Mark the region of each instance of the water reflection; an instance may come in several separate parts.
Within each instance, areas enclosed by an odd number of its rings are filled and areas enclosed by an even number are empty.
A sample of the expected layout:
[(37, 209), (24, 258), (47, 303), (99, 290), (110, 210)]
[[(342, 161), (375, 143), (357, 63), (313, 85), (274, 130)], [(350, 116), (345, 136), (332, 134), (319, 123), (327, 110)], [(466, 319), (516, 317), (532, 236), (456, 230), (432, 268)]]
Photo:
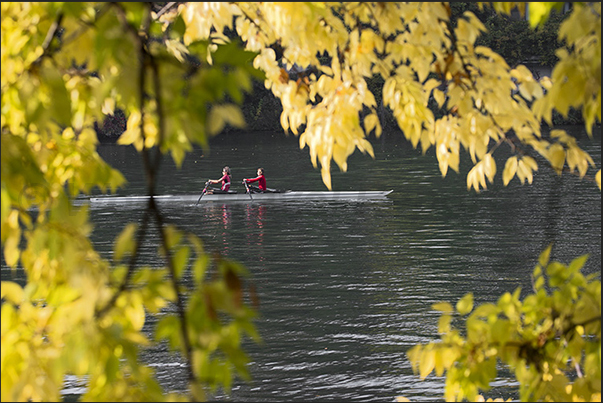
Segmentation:
[(245, 235), (247, 248), (254, 255), (249, 257), (260, 262), (264, 262), (266, 259), (266, 254), (264, 248), (264, 222), (266, 211), (266, 205), (250, 203), (245, 205), (245, 219), (246, 231)]
[(232, 209), (230, 205), (226, 203), (208, 203), (203, 206), (203, 219), (200, 221), (205, 223), (203, 230), (204, 234), (212, 234), (219, 244), (220, 253), (226, 256), (228, 256), (231, 251), (231, 242), (229, 234), (230, 234), (232, 227)]

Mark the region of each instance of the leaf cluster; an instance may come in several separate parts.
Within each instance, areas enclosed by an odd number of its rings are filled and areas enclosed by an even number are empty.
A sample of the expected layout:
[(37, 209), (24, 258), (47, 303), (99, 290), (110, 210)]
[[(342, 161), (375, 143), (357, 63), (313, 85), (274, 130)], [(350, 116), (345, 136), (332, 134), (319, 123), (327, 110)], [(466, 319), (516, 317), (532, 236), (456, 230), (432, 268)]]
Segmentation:
[[(497, 374), (497, 366), (500, 361), (513, 371), (519, 384), (520, 400), (525, 401), (598, 401), (601, 395), (601, 320), (601, 284), (596, 275), (584, 276), (580, 271), (588, 256), (579, 257), (567, 265), (557, 262), (549, 262), (550, 245), (541, 255), (533, 273), (533, 292), (520, 300), (521, 289), (502, 295), (496, 303), (485, 303), (474, 308), (472, 293), (465, 295), (454, 307), (448, 303), (435, 304), (432, 308), (443, 313), (439, 321), (440, 341), (414, 347), (407, 353), (415, 371), (424, 379), (433, 371), (439, 376), (446, 375), (445, 397), (447, 401), (475, 401), (481, 391), (488, 391)], [(465, 335), (450, 325), (454, 314), (465, 319)]]
[[(138, 222), (127, 223), (116, 240), (112, 261), (100, 257), (89, 240), (92, 231), (87, 206), (75, 207), (72, 200), (93, 190), (114, 191), (126, 182), (122, 174), (105, 163), (98, 154), (94, 122), (121, 109), (129, 119), (127, 129), (120, 138), (120, 144), (133, 144), (140, 152), (147, 179), (149, 196), (153, 196), (155, 183), (162, 156), (168, 152), (179, 166), (194, 143), (207, 147), (208, 138), (221, 130), (225, 124), (244, 125), (240, 110), (236, 107), (258, 73), (249, 64), (250, 54), (225, 41), (219, 49), (216, 44), (221, 38), (182, 44), (184, 23), (173, 6), (162, 13), (149, 3), (6, 3), (2, 4), (2, 249), (7, 265), (26, 274), (26, 283), (2, 281), (2, 401), (60, 400), (65, 375), (75, 375), (87, 380), (83, 400), (122, 401), (202, 400), (218, 388), (229, 390), (235, 375), (248, 380), (246, 356), (240, 345), (244, 336), (260, 341), (253, 323), (255, 311), (251, 306), (257, 298), (244, 281), (247, 272), (238, 263), (207, 253), (200, 238), (165, 224), (162, 212), (151, 197)], [(150, 367), (139, 361), (140, 350), (165, 340), (181, 358), (186, 368), (189, 396), (164, 393)], [(160, 238), (157, 254), (162, 263), (158, 268), (141, 265), (139, 247), (154, 229)], [(153, 330), (154, 339), (146, 338), (148, 317), (162, 313), (162, 318)], [(192, 290), (181, 286), (185, 277), (194, 279)]]
[[(478, 192), (496, 177), (496, 164), (490, 163), (498, 149), (506, 145), (516, 160), (534, 161), (540, 155), (559, 172), (559, 165), (583, 178), (587, 173), (576, 169), (575, 155), (581, 155), (579, 164), (594, 167), (591, 159), (573, 145), (542, 136), (541, 123), (552, 124), (553, 110), (566, 117), (571, 109), (581, 109), (588, 134), (600, 118), (600, 7), (597, 3), (577, 4), (559, 28), (559, 42), (565, 45), (555, 54), (559, 61), (551, 79), (536, 79), (524, 65), (509, 62), (479, 41), (488, 28), (471, 10), (453, 16), (451, 7), (444, 3), (335, 3), (327, 5), (316, 3), (292, 4), (234, 3), (214, 8), (201, 5), (185, 6), (186, 38), (205, 40), (215, 30), (234, 27), (248, 50), (258, 52), (253, 65), (266, 73), (265, 84), (282, 103), (281, 126), (299, 136), (300, 148), (308, 147), (313, 166), (321, 168), (322, 180), (330, 190), (330, 173), (332, 160), (345, 172), (348, 158), (356, 149), (372, 156), (372, 148), (366, 139), (373, 131), (378, 138), (382, 131), (375, 94), (382, 96), (382, 104), (390, 108), (399, 127), (414, 147), (421, 145), (423, 152), (434, 146), (443, 177), (451, 169), (458, 172), (461, 150), (468, 152), (474, 165), (467, 177), (467, 187)], [(531, 26), (545, 25), (550, 13), (562, 3), (532, 3), (529, 16)], [(538, 166), (528, 162), (522, 170), (507, 175), (529, 183)], [(496, 13), (509, 13), (515, 8), (526, 11), (526, 3), (492, 3)], [(543, 28), (525, 41), (534, 44), (551, 38), (552, 30)], [(441, 112), (433, 114), (433, 100)], [(516, 60), (524, 59), (526, 54), (517, 54)], [(504, 17), (491, 17), (492, 24)], [(216, 18), (219, 24), (205, 22)], [(374, 88), (381, 79), (382, 87)]]

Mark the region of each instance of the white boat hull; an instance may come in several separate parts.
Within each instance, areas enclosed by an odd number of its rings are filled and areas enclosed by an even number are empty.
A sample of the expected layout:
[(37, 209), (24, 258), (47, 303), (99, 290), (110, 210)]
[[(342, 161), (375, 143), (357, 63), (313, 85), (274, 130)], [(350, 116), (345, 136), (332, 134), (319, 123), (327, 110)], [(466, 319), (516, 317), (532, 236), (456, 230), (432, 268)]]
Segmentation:
[[(394, 190), (387, 191), (288, 191), (280, 193), (255, 193), (251, 194), (243, 193), (219, 194), (206, 194), (199, 201), (199, 195), (162, 195), (154, 197), (157, 202), (194, 203), (198, 203), (216, 202), (239, 202), (262, 201), (280, 201), (311, 200), (354, 200), (383, 199)], [(91, 197), (89, 201), (96, 204), (105, 203), (138, 203), (147, 201), (150, 196), (105, 196), (101, 197)]]

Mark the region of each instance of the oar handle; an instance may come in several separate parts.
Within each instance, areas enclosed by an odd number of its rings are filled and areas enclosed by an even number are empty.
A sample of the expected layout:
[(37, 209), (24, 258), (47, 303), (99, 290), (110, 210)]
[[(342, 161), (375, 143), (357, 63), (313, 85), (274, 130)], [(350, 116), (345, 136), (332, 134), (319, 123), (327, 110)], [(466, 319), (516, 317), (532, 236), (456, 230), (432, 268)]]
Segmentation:
[(199, 202), (205, 193), (210, 183), (209, 179), (205, 184), (205, 186), (202, 192), (201, 193), (201, 194), (197, 201), (196, 205), (198, 205)]
[(246, 191), (249, 195), (251, 200), (253, 200), (253, 198), (251, 194), (251, 192), (248, 186), (247, 180), (244, 179), (243, 182), (245, 186), (246, 190)]

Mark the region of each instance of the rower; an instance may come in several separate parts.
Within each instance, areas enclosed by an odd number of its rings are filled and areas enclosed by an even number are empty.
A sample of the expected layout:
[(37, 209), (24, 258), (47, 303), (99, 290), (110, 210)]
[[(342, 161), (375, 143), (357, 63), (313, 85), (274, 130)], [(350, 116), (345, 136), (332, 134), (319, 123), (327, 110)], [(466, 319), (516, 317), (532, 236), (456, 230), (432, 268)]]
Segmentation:
[(221, 178), (216, 180), (208, 179), (207, 183), (212, 184), (216, 184), (221, 183), (221, 188), (219, 189), (211, 188), (207, 188), (206, 193), (209, 194), (217, 194), (232, 193), (229, 191), (231, 180), (230, 168), (227, 166), (225, 166), (222, 171), (223, 176)]
[(247, 179), (243, 179), (243, 184), (247, 184), (251, 183), (258, 182), (258, 186), (253, 186), (255, 185), (248, 186), (249, 190), (253, 193), (264, 193), (267, 189), (266, 180), (264, 174), (264, 169), (262, 168), (258, 168), (257, 171), (257, 177), (255, 178)]

